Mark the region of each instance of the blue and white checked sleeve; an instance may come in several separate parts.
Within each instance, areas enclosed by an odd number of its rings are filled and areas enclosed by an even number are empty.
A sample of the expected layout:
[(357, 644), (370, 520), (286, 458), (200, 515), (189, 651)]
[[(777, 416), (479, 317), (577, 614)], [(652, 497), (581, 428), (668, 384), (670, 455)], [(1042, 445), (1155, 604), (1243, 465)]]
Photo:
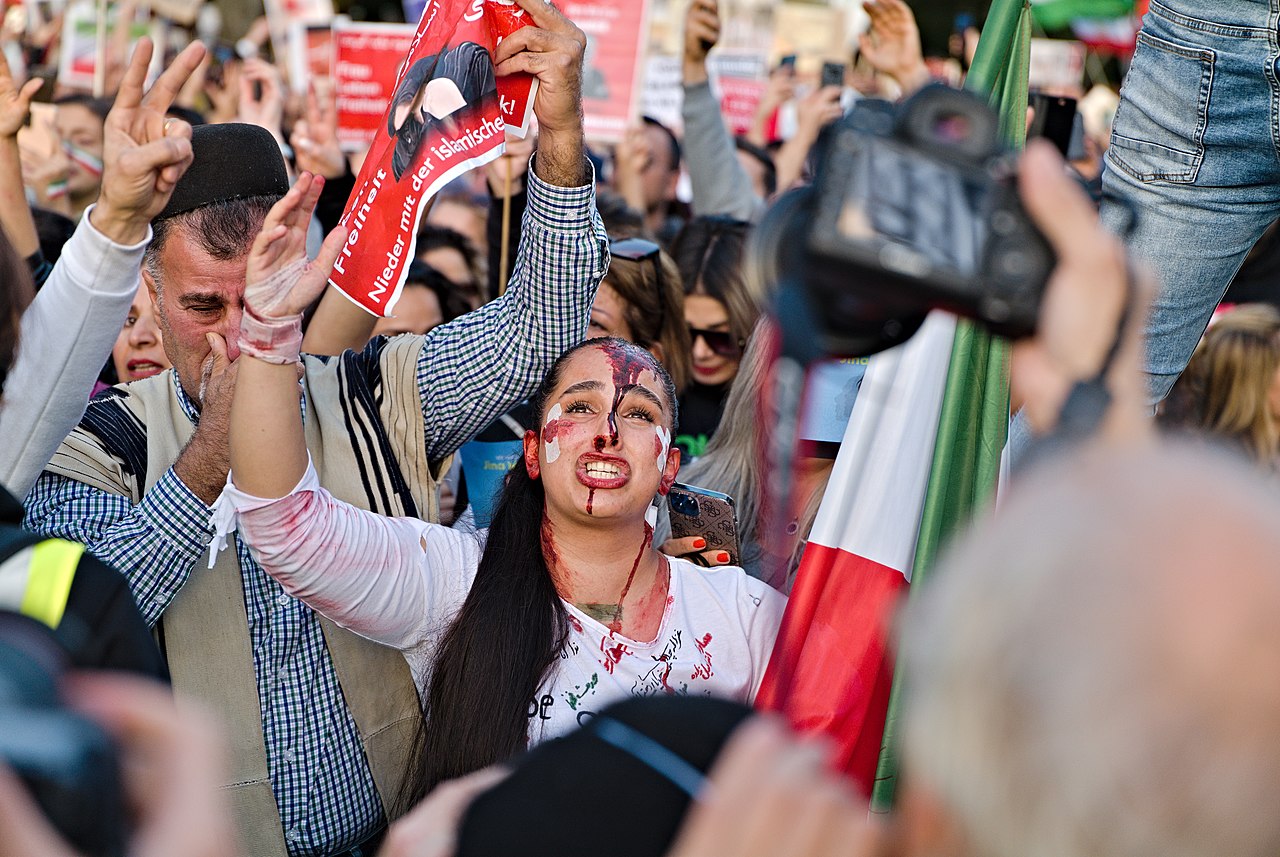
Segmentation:
[(207, 546), (210, 509), (169, 469), (136, 506), (125, 497), (106, 492), (51, 472), (43, 473), (27, 498), (25, 526), (41, 534), (81, 542), (97, 557), (123, 573), (148, 627), (153, 626), (185, 583), (196, 564), (203, 559)]
[(594, 203), (594, 180), (584, 187), (562, 188), (542, 182), (531, 168), (528, 174), (528, 202), (522, 225), (520, 244), (506, 294), (486, 305), (428, 333), (418, 359), (417, 372), (429, 456), (436, 461), (459, 448), (500, 415), (531, 394), (558, 356), (584, 339), (596, 290), (609, 265), (608, 239)]

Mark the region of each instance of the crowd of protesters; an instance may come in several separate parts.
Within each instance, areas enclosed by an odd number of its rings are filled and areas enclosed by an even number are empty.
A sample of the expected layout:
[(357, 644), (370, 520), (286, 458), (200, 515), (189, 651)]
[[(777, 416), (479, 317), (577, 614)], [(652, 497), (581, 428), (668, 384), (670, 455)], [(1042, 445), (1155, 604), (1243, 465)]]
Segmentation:
[[(1218, 115), (1224, 98), (1271, 85), (1244, 60), (1269, 20), (1259, 0), (1237, 0), (1213, 25), (1153, 2), (1123, 94), (1097, 89), (1081, 101), (1083, 144), (1069, 163), (1041, 141), (1022, 156), (1017, 182), (1024, 206), (1057, 255), (1036, 332), (1011, 350), (1012, 423), (1038, 438), (991, 512), (958, 541), (902, 616), (903, 778), (892, 813), (868, 821), (866, 801), (833, 768), (826, 745), (752, 711), (833, 466), (834, 451), (816, 443), (797, 449), (790, 521), (771, 516), (765, 414), (779, 338), (766, 284), (747, 261), (756, 225), (778, 196), (813, 181), (815, 145), (853, 97), (898, 100), (939, 81), (904, 0), (867, 0), (870, 23), (846, 86), (815, 86), (787, 62), (773, 69), (750, 132), (733, 137), (715, 99), (707, 63), (725, 24), (716, 0), (690, 0), (682, 26), (683, 128), (645, 117), (613, 147), (586, 140), (582, 121), (584, 32), (548, 0), (515, 0), (533, 22), (498, 44), (492, 70), (537, 77), (536, 132), (439, 193), (424, 218), (394, 317), (374, 319), (327, 283), (348, 234), (340, 219), (362, 161), (339, 146), (334, 90), (318, 81), (299, 97), (267, 54), (262, 23), (243, 41), (264, 55), (215, 60), (199, 40), (166, 57), (149, 86), (150, 39), (107, 65), (108, 98), (58, 91), (51, 115), (30, 110), (41, 82), (0, 61), (0, 671), (14, 667), (5, 647), (43, 625), (72, 669), (61, 700), (104, 726), (114, 739), (128, 811), (129, 855), (672, 854), (681, 857), (970, 854), (974, 856), (1276, 854), (1280, 827), (1261, 807), (1280, 797), (1280, 574), (1275, 473), (1280, 454), (1280, 312), (1265, 303), (1212, 309), (1280, 209), (1279, 179), (1241, 153), (1270, 114)], [(0, 854), (95, 854), (96, 842), (69, 843), (28, 793), (23, 758), (0, 756)], [(739, 557), (673, 532), (665, 498), (678, 480), (730, 495), (737, 504)], [(1232, 92), (1202, 82), (1196, 133), (1152, 89), (1176, 64), (1217, 62)], [(20, 47), (30, 66), (54, 59), (46, 33)], [(793, 101), (794, 131), (775, 140), (770, 114)], [(50, 152), (20, 144), (20, 130), (38, 120)], [(1087, 437), (1076, 419), (1084, 395), (1093, 396)], [(1195, 31), (1225, 42), (1196, 53)]]

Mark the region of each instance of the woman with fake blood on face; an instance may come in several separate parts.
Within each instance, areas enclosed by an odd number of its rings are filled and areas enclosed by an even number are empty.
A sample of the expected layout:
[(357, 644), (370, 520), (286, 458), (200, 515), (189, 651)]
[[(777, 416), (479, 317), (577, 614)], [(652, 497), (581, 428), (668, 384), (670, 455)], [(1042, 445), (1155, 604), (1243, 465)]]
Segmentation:
[(592, 712), (632, 694), (708, 694), (750, 702), (758, 689), (781, 619), (785, 598), (737, 568), (702, 569), (653, 548), (651, 503), (674, 482), (680, 455), (669, 445), (677, 408), (671, 379), (650, 353), (620, 339), (595, 339), (571, 349), (553, 366), (532, 401), (540, 429), (525, 436), (523, 460), (512, 469), (485, 539), (415, 519), (384, 517), (343, 504), (321, 489), (306, 456), (294, 382), (280, 368), (244, 354), (231, 419), (232, 479), (221, 501), (238, 509), (240, 534), (259, 562), (292, 593), (348, 629), (403, 651), (421, 688), (425, 715), (404, 801), (416, 800), (438, 782), (508, 759), (527, 745), (568, 731)]

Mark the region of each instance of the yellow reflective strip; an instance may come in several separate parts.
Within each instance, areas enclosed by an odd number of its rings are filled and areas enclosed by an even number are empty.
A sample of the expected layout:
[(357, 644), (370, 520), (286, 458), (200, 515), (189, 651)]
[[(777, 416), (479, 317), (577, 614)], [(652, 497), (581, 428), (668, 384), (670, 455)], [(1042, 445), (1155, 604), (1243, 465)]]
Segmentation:
[(24, 615), (42, 622), (51, 628), (57, 629), (63, 616), (71, 587), (79, 561), (84, 551), (84, 545), (58, 539), (51, 539), (35, 545), (29, 569), (29, 578), (21, 609)]

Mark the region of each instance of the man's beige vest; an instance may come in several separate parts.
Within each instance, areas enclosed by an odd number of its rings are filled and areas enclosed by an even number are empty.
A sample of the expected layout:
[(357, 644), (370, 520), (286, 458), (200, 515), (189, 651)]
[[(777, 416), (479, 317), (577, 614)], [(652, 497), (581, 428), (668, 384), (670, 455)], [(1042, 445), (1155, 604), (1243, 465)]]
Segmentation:
[[(341, 359), (304, 358), (305, 420), (306, 441), (322, 485), (335, 496), (358, 507), (389, 515), (417, 514), (430, 521), (437, 518), (436, 472), (429, 466), (415, 369), (422, 338), (401, 336), (382, 349), (376, 374), (351, 351)], [(248, 856), (286, 854), (281, 819), (270, 784), (240, 566), (232, 538), (211, 570), (202, 559), (162, 617), (163, 642), (176, 692), (197, 699), (221, 716), (230, 745), (229, 798)], [(396, 802), (421, 714), (414, 683), (401, 653), (348, 632), (321, 616), (326, 643), (347, 704), (352, 713), (388, 819), (400, 814)], [(137, 502), (172, 465), (195, 430), (177, 400), (171, 370), (121, 388), (128, 395), (117, 403), (145, 432), (147, 450), (145, 476), (141, 484), (83, 423), (65, 441), (47, 469)]]

